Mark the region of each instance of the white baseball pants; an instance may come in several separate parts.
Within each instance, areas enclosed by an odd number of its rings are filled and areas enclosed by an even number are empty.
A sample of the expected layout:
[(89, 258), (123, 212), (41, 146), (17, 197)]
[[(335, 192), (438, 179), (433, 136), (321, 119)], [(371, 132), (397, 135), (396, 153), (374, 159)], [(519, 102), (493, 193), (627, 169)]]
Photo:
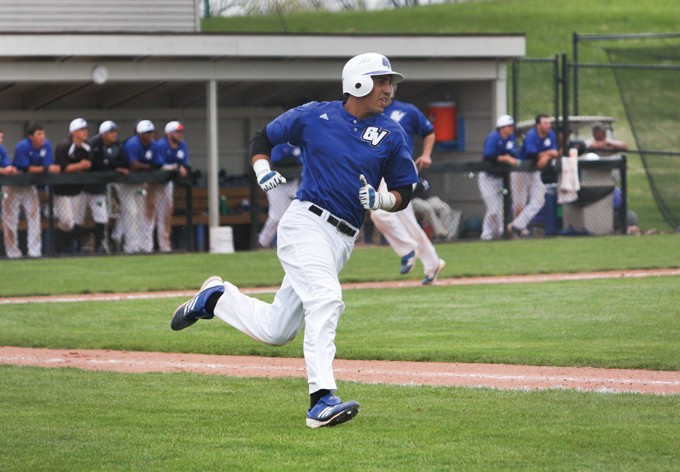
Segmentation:
[(225, 291), (218, 301), (214, 312), (216, 316), (240, 331), (263, 343), (273, 345), (283, 345), (293, 340), (298, 332), (304, 327), (304, 353), (310, 394), (323, 388), (333, 392), (337, 389), (332, 366), (336, 351), (335, 344), (336, 327), (345, 306), (342, 300), (342, 291), (338, 276), (351, 254), (359, 231), (352, 237), (342, 233), (327, 221), (328, 211), (319, 216), (308, 210), (310, 203), (294, 200), (279, 224), (277, 242), (279, 259), (285, 271), (285, 276), (272, 304), (267, 303), (243, 294), (231, 283), (225, 281)]
[(29, 257), (40, 257), (42, 253), (42, 242), (41, 227), (40, 204), (37, 190), (35, 186), (14, 186), (6, 185), (1, 188), (6, 195), (2, 202), (2, 213), (4, 242), (7, 258), (20, 258), (22, 254), (18, 246), (18, 230), (20, 210), (23, 209), (27, 224), (27, 250)]
[(78, 194), (66, 196), (62, 195), (54, 195), (53, 199), (54, 209), (54, 214), (58, 221), (57, 226), (61, 231), (69, 231), (73, 230), (76, 224), (82, 224), (85, 218), (86, 203), (82, 192)]
[(511, 182), (512, 196), (514, 211), (514, 218), (511, 223), (514, 228), (520, 231), (526, 229), (528, 225), (536, 214), (542, 209), (545, 199), (545, 187), (541, 179), (540, 172), (537, 171), (533, 172), (515, 172), (511, 173)]
[(258, 242), (260, 246), (266, 248), (270, 247), (277, 232), (278, 225), (286, 210), (294, 199), (299, 186), (299, 179), (292, 179), (284, 183), (265, 193), (268, 200), (268, 216), (263, 227), (258, 236)]
[(173, 198), (174, 188), (174, 183), (171, 181), (163, 184), (155, 184), (149, 185), (149, 196), (153, 201), (153, 219), (151, 232), (155, 225), (158, 242), (160, 252), (169, 252), (172, 250), (170, 236), (172, 214), (174, 210), (174, 202)]
[(480, 172), (478, 176), (478, 186), (486, 208), (482, 229), (481, 240), (489, 240), (502, 238), (504, 234), (504, 207), (503, 184), (503, 178), (494, 176), (485, 172)]
[(118, 195), (120, 204), (120, 215), (113, 232), (112, 237), (116, 240), (124, 239), (124, 244), (123, 249), (125, 253), (140, 253), (138, 252), (151, 253), (153, 250), (153, 229), (151, 221), (150, 210), (152, 206), (147, 204), (146, 185), (142, 184), (135, 184), (119, 183), (114, 186)]
[(399, 257), (403, 257), (415, 250), (423, 265), (425, 274), (432, 274), (438, 269), (439, 258), (433, 245), (427, 235), (417, 221), (412, 205), (409, 204), (404, 210), (396, 212), (388, 212), (383, 210), (371, 211), (370, 216), (376, 228), (387, 240)]

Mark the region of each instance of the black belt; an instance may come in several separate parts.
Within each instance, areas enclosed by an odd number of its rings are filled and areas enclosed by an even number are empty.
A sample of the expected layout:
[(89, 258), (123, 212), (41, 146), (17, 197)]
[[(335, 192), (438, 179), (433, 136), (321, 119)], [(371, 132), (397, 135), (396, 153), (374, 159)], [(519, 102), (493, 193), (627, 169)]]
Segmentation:
[[(342, 233), (348, 236), (353, 237), (356, 235), (357, 231), (345, 222), (334, 217), (333, 215), (329, 214), (326, 220), (327, 222), (338, 229)], [(311, 212), (321, 217), (323, 214), (323, 210), (317, 206), (312, 204), (308, 209)]]

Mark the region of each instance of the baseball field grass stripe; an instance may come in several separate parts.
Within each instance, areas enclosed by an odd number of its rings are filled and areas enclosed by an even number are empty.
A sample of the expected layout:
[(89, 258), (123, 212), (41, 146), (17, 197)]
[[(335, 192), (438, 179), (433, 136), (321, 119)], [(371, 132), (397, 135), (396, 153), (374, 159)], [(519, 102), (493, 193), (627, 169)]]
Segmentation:
[[(609, 395), (562, 390), (527, 392), (461, 388), (371, 385), (342, 382), (342, 389), (348, 398), (361, 398), (361, 414), (341, 428), (309, 430), (304, 426), (306, 396), (304, 379), (243, 379), (181, 373), (161, 374), (130, 374), (0, 366), (0, 463), (4, 472), (35, 470), (131, 470), (162, 471), (217, 470), (297, 471), (301, 470), (414, 471), (468, 470), (473, 471), (504, 470), (673, 470), (677, 464), (677, 439), (680, 435), (680, 396), (657, 396), (630, 394)], [(288, 399), (271, 403), (272, 397)]]
[[(192, 296), (208, 275), (215, 274), (251, 290), (279, 286), (283, 272), (274, 251), (237, 252), (233, 254), (184, 254), (120, 256), (98, 258), (95, 265), (92, 258), (60, 258), (32, 260), (2, 261), (3, 282), (0, 286), (0, 298), (43, 295), (72, 295), (99, 293), (116, 297), (120, 294), (151, 291), (159, 293), (180, 290)], [(452, 243), (436, 245), (439, 255), (449, 263), (441, 275), (442, 279), (492, 276), (531, 275), (557, 273), (596, 272), (633, 269), (680, 268), (680, 238), (673, 234), (639, 237), (558, 238), (533, 240)], [(405, 276), (399, 274), (400, 262), (389, 247), (361, 246), (355, 249), (352, 257), (340, 275), (342, 283), (366, 283), (378, 281), (420, 281), (421, 277), (414, 271)], [(36, 285), (36, 278), (43, 282)]]
[[(346, 291), (345, 296), (347, 307), (339, 323), (338, 336), (342, 341), (336, 357), (343, 359), (359, 359), (516, 364), (526, 365), (577, 366), (680, 371), (680, 305), (677, 298), (678, 276), (665, 277), (627, 278), (518, 284), (417, 287), (396, 290)], [(202, 320), (181, 337), (168, 328), (171, 315), (183, 298), (108, 302), (50, 303), (3, 305), (0, 311), (0, 345), (41, 347), (201, 353), (210, 354), (301, 357), (302, 335), (286, 346), (274, 347), (260, 345), (236, 332), (216, 319)], [(273, 294), (262, 294), (258, 298), (271, 301)]]

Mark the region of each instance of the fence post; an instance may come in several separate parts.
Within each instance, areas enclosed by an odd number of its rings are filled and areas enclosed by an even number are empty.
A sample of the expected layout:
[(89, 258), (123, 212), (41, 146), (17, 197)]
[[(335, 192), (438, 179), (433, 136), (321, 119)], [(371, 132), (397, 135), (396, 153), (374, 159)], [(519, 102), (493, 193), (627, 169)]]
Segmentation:
[(620, 168), (621, 192), (621, 197), (622, 199), (620, 216), (620, 225), (622, 234), (627, 234), (627, 163), (626, 154), (621, 154), (622, 164)]
[(512, 63), (512, 111), (513, 119), (516, 123), (519, 119), (519, 101), (518, 97), (519, 85), (518, 86), (519, 78), (519, 62), (516, 58)]
[(511, 175), (513, 171), (509, 170), (503, 173), (503, 187), (504, 191), (503, 200), (504, 209), (503, 213), (504, 217), (504, 222), (503, 227), (506, 234), (506, 238), (509, 238), (511, 235), (507, 233), (506, 229), (509, 223), (511, 223), (514, 217), (513, 212), (512, 196), (511, 185)]
[(578, 49), (579, 37), (578, 33), (574, 32), (572, 36), (572, 47), (573, 69), (573, 83), (574, 105), (574, 115), (577, 116), (579, 115), (578, 90)]

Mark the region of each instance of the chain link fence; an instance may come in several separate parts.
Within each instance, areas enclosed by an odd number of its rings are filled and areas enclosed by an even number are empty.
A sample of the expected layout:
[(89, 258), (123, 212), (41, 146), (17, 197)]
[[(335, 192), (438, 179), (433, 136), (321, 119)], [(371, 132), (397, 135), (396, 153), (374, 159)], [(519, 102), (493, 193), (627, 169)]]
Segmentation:
[[(661, 34), (601, 35), (584, 35), (574, 34), (574, 62), (570, 65), (574, 79), (573, 107), (576, 113), (583, 115), (598, 114), (611, 116), (613, 124), (608, 129), (609, 137), (625, 141), (629, 148), (626, 152), (636, 157), (641, 163), (651, 196), (635, 194), (639, 206), (643, 206), (645, 200), (650, 199), (660, 214), (663, 221), (676, 231), (680, 230), (680, 136), (677, 132), (677, 124), (680, 120), (680, 96), (676, 91), (680, 70), (680, 33)], [(653, 219), (653, 215), (643, 214), (640, 218)], [(589, 138), (590, 130), (585, 130), (585, 137)]]
[[(527, 232), (522, 235), (514, 235), (506, 230), (506, 225), (513, 220), (516, 210), (523, 205), (513, 193), (513, 184), (530, 178), (536, 171), (533, 166), (514, 169), (482, 162), (452, 163), (433, 163), (426, 176), (430, 184), (430, 190), (424, 197), (416, 198), (412, 202), (418, 221), (433, 242), (478, 239), (482, 237), (483, 224), (487, 209), (491, 209), (493, 199), (500, 213), (501, 232), (491, 239), (569, 235), (605, 235), (626, 233), (625, 185), (621, 188), (620, 183), (626, 181), (626, 160), (624, 155), (614, 159), (597, 161), (586, 161), (580, 164), (581, 186), (575, 201), (568, 203), (559, 203), (557, 184), (546, 184), (544, 200), (537, 212), (528, 222)], [(480, 189), (480, 179), (487, 172), (500, 173), (500, 185), (495, 194), (484, 198)], [(363, 229), (365, 243), (386, 243), (367, 220)]]

